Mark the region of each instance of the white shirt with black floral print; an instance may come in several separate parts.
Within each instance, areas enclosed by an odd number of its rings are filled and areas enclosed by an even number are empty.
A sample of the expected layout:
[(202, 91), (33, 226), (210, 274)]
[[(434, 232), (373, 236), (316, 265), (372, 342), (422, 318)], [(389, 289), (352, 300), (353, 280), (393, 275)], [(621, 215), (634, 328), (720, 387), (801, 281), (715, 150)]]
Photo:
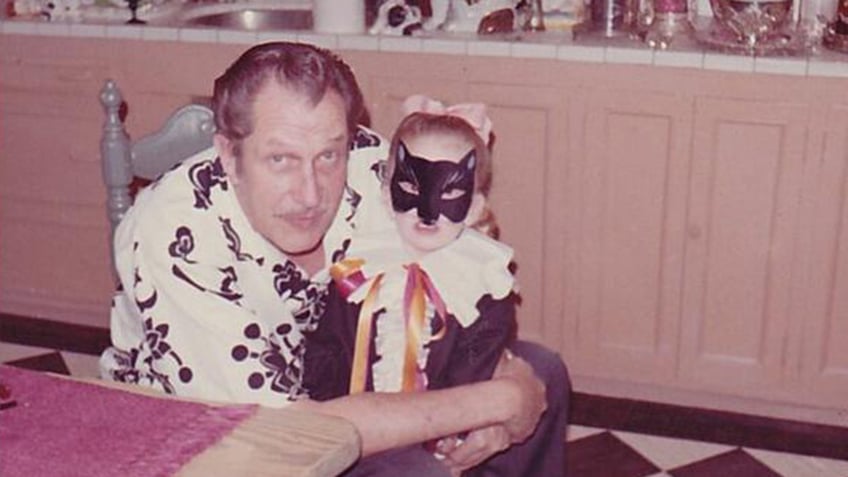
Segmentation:
[[(306, 394), (302, 384), (304, 345), (303, 332), (314, 329), (326, 303), (327, 281), (311, 279), (286, 256), (252, 229), (212, 148), (188, 159), (141, 191), (115, 233), (115, 258), (120, 284), (113, 300), (111, 319), (112, 346), (101, 355), (101, 374), (107, 379), (145, 385), (182, 396), (224, 401), (280, 406)], [(379, 199), (378, 162), (386, 156), (386, 144), (373, 132), (363, 128), (356, 134), (349, 162), (348, 186), (336, 218), (324, 241), (327, 264), (343, 256), (353, 229), (366, 220)]]

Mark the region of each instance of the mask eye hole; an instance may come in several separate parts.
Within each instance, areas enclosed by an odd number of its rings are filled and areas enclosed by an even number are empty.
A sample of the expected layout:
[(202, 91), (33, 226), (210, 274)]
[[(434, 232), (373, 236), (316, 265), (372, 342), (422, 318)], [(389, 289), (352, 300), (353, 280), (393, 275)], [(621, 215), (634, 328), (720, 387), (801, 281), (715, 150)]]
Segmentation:
[(451, 188), (441, 193), (441, 200), (454, 200), (459, 198), (465, 195), (466, 191), (462, 189), (456, 188)]
[(415, 195), (419, 195), (419, 190), (418, 185), (413, 183), (409, 181), (400, 181), (398, 184), (402, 191), (408, 194)]

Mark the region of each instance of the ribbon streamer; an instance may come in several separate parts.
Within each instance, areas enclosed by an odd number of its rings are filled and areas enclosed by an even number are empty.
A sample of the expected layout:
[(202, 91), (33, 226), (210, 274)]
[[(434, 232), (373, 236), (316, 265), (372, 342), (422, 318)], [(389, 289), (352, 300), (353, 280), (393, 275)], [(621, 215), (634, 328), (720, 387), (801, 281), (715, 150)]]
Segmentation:
[[(428, 300), (434, 307), (436, 318), (441, 321), (438, 332), (427, 341), (437, 341), (443, 337), (447, 327), (447, 310), (444, 302), (426, 272), (414, 263), (405, 266), (408, 274), (403, 299), (405, 342), (402, 382), (401, 389), (404, 393), (426, 389), (426, 375), (418, 363), (419, 354), (423, 347), (424, 331), (427, 324), (426, 310)], [(370, 366), (370, 352), (372, 341), (372, 332), (375, 309), (384, 273), (375, 276), (362, 303), (358, 317), (353, 360), (349, 390), (350, 394), (365, 392)], [(342, 296), (346, 297), (368, 281), (361, 270), (364, 260), (358, 259), (345, 259), (331, 266), (330, 273)]]

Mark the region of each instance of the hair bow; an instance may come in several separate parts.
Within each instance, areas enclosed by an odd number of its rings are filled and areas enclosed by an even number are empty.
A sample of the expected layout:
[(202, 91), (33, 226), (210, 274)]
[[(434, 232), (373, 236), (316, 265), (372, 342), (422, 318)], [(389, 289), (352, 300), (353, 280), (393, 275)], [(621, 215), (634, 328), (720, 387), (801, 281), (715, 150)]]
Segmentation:
[(447, 106), (441, 102), (423, 95), (412, 95), (405, 100), (402, 107), (404, 114), (407, 115), (418, 112), (440, 115), (445, 115), (457, 117), (467, 122), (483, 140), (487, 144), (492, 128), (492, 123), (486, 113), (486, 106), (482, 103), (463, 103)]

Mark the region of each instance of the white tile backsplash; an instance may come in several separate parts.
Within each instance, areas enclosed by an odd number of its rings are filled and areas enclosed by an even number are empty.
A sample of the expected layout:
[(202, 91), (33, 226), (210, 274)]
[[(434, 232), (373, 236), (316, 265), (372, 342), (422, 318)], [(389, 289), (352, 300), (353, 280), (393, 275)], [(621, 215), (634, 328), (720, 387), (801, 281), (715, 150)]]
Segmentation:
[(314, 45), (328, 49), (335, 49), (338, 44), (338, 36), (333, 34), (321, 34), (309, 32), (297, 33), (297, 40), (301, 42), (314, 44)]
[(666, 50), (664, 51), (656, 51), (654, 55), (654, 64), (658, 66), (687, 67), (702, 69), (704, 61), (704, 52), (687, 51), (683, 52)]
[(499, 56), (506, 57), (511, 56), (511, 42), (502, 41), (482, 40), (480, 41), (473, 41), (468, 43), (468, 52), (470, 55), (485, 56)]
[(422, 42), (422, 51), (428, 53), (462, 55), (468, 54), (468, 41), (462, 41), (439, 39), (427, 39)]
[(750, 56), (736, 55), (728, 55), (716, 53), (705, 53), (704, 58), (704, 69), (741, 72), (753, 72), (754, 66), (754, 58)]
[(604, 48), (602, 47), (575, 45), (559, 45), (557, 58), (561, 60), (572, 61), (586, 62), (603, 63), (605, 54)]
[(754, 61), (754, 71), (758, 73), (767, 73), (801, 76), (807, 75), (807, 61), (784, 58), (757, 57)]
[(257, 43), (257, 32), (253, 31), (245, 31), (225, 29), (220, 29), (218, 32), (218, 42), (228, 44), (237, 44), (252, 45)]
[(142, 32), (142, 39), (152, 41), (177, 41), (179, 38), (179, 31), (173, 28), (153, 27), (145, 27)]
[[(820, 48), (808, 57), (757, 57), (706, 50), (693, 41), (683, 45), (674, 44), (670, 50), (654, 50), (639, 42), (626, 39), (599, 39), (589, 35), (573, 39), (570, 33), (555, 32), (523, 35), (518, 39), (470, 34), (441, 34), (433, 31), (424, 36), (408, 37), (384, 35), (342, 35), (289, 31), (270, 31), (256, 32), (207, 28), (178, 28), (150, 25), (140, 26), (120, 24), (103, 25), (62, 22), (25, 21), (15, 20), (0, 20), (0, 34), (11, 34), (131, 39), (241, 44), (246, 45), (270, 41), (299, 41), (311, 43), (326, 48), (365, 51), (380, 51), (499, 57), (550, 59), (579, 62), (653, 65), (665, 67), (683, 67), (714, 70), (799, 76), (809, 75), (843, 78), (848, 77), (848, 55)], [(699, 28), (706, 28), (711, 14), (708, 1), (699, 2), (699, 6), (706, 6), (707, 10), (699, 9)]]
[(376, 36), (368, 35), (340, 35), (338, 38), (338, 48), (342, 49), (366, 51), (375, 51), (379, 50), (379, 40)]
[(541, 43), (516, 42), (511, 44), (512, 50), (512, 56), (516, 57), (525, 58), (552, 59), (557, 58), (557, 45), (553, 44)]
[(178, 30), (179, 40), (187, 42), (208, 42), (213, 43), (217, 42), (217, 32), (215, 29), (207, 28), (183, 28)]
[(72, 24), (70, 30), (70, 36), (77, 37), (106, 37), (106, 29), (105, 25), (83, 24)]
[(414, 53), (421, 52), (422, 48), (422, 39), (414, 37), (381, 35), (379, 37), (379, 48), (381, 51), (398, 52), (409, 52)]
[(653, 63), (654, 51), (648, 48), (641, 49), (633, 48), (607, 47), (605, 53), (605, 61), (611, 63), (638, 64), (649, 65)]
[(106, 35), (108, 38), (129, 39), (141, 39), (144, 27), (129, 25), (106, 25)]

